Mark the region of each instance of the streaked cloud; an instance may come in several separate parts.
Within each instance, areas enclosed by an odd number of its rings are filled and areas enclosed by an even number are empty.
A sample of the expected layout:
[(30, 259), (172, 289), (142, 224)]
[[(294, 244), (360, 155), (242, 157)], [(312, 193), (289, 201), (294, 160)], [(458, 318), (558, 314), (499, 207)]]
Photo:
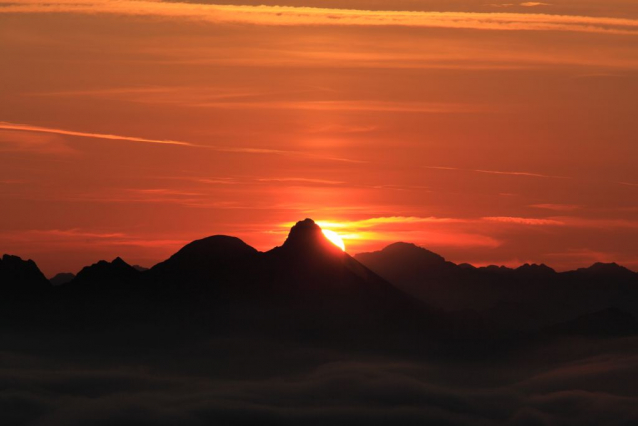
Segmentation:
[[(405, 216), (383, 216), (357, 220), (320, 220), (316, 222), (320, 227), (337, 232), (345, 241), (349, 252), (353, 253), (373, 247), (381, 248), (389, 243), (399, 241), (407, 241), (434, 247), (485, 247), (494, 248), (500, 246), (502, 242), (492, 236), (466, 230), (459, 226), (472, 222), (471, 220), (449, 218)], [(288, 230), (295, 223), (284, 223), (279, 225), (279, 234), (286, 234)]]
[(461, 219), (430, 217), (414, 217), (393, 216), (389, 217), (380, 217), (350, 221), (337, 221), (333, 222), (329, 221), (318, 221), (317, 225), (331, 229), (358, 228), (366, 228), (377, 227), (383, 225), (405, 225), (422, 223), (439, 223), (437, 224), (446, 223), (444, 224), (452, 223), (467, 222), (463, 219)]
[(261, 102), (209, 102), (193, 104), (190, 106), (226, 109), (237, 109), (241, 110), (250, 109), (269, 109), (324, 111), (357, 111), (425, 113), (465, 113), (470, 112), (487, 111), (486, 107), (475, 105), (449, 104), (414, 102), (398, 102), (367, 100), (343, 101), (276, 101), (266, 100)]
[(501, 223), (510, 224), (524, 225), (535, 226), (564, 226), (566, 223), (558, 220), (550, 219), (527, 218), (521, 217), (514, 217), (500, 216), (498, 217), (484, 217), (483, 219), (484, 221)]
[(227, 147), (211, 145), (200, 145), (189, 142), (181, 141), (144, 138), (118, 135), (98, 133), (76, 131), (54, 128), (4, 122), (0, 122), (0, 130), (13, 130), (17, 131), (39, 133), (95, 139), (138, 143), (175, 146), (193, 148), (207, 149), (219, 152), (257, 154), (271, 154), (303, 157), (313, 159), (334, 161), (356, 163), (362, 163), (365, 161), (331, 156), (324, 156), (308, 152), (263, 148), (241, 147)]
[(44, 133), (87, 138), (142, 143), (183, 146), (190, 147), (197, 147), (197, 145), (187, 142), (168, 140), (151, 139), (135, 137), (108, 134), (85, 132), (76, 131), (53, 128), (35, 126), (24, 124), (20, 124), (4, 122), (0, 122), (0, 130), (12, 130), (37, 133)]
[(599, 229), (603, 230), (622, 229), (638, 229), (638, 221), (620, 219), (590, 218), (567, 216), (562, 216), (547, 218), (509, 217), (511, 216), (500, 216), (496, 217), (483, 217), (482, 221), (506, 224), (510, 224), (530, 226), (559, 226), (577, 228)]
[(570, 177), (563, 176), (547, 175), (537, 173), (523, 172), (502, 171), (486, 170), (477, 170), (471, 170), (478, 173), (503, 175), (532, 177), (543, 178), (566, 179), (570, 179)]
[(261, 182), (272, 182), (295, 183), (300, 183), (305, 184), (309, 183), (314, 184), (337, 185), (344, 184), (346, 182), (331, 180), (296, 177), (291, 177), (287, 178), (283, 177), (281, 178), (257, 178), (256, 181)]
[[(239, 23), (257, 25), (297, 26), (303, 25), (352, 26), (392, 26), (496, 30), (568, 31), (638, 35), (638, 20), (629, 19), (583, 16), (572, 16), (540, 14), (506, 13), (380, 11), (376, 10), (358, 10), (279, 6), (246, 6), (145, 1), (91, 0), (23, 0), (19, 3), (1, 1), (0, 13), (81, 13), (88, 14), (103, 13), (136, 16), (147, 16), (180, 19), (188, 19), (214, 23)], [(539, 6), (540, 2), (526, 2), (520, 5)]]
[(459, 171), (468, 172), (497, 175), (518, 176), (527, 177), (549, 179), (547, 178), (558, 179), (571, 179), (571, 177), (565, 176), (550, 175), (538, 173), (529, 172), (525, 171), (499, 171), (495, 170), (473, 169), (468, 169), (452, 167), (434, 166), (422, 166), (426, 169), (440, 170)]
[(567, 204), (555, 204), (547, 203), (545, 204), (534, 204), (529, 206), (531, 207), (541, 209), (556, 211), (569, 211), (578, 210), (582, 206)]

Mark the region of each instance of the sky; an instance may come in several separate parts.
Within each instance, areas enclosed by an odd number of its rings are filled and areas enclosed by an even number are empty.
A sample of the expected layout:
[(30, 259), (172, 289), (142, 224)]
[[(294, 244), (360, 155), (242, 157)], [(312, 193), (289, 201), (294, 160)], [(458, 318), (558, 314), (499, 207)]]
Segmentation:
[(90, 0), (0, 0), (0, 251), (35, 260), (47, 276), (120, 256), (130, 263), (151, 267), (193, 240), (216, 234), (235, 235), (261, 251), (283, 244), (291, 224), (308, 217), (343, 236), (348, 253), (377, 250), (394, 241), (414, 242), (455, 262), (515, 266), (525, 263), (545, 263), (561, 271), (612, 260), (638, 271), (638, 3), (633, 0), (557, 0), (504, 3), (487, 0), (267, 0), (177, 2)]

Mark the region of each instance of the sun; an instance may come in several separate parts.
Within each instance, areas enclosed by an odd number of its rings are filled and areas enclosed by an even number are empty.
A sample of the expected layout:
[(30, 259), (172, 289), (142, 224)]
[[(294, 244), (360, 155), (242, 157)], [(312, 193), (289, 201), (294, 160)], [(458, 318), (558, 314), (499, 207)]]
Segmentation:
[(345, 251), (345, 245), (341, 237), (335, 232), (330, 230), (322, 229), (322, 231), (325, 237), (331, 242), (338, 247), (343, 251)]

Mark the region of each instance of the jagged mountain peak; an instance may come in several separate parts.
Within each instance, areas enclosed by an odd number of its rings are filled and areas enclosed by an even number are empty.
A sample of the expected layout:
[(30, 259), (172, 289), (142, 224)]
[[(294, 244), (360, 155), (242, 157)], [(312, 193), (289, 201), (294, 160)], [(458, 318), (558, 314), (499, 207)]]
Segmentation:
[(118, 256), (111, 262), (101, 260), (94, 264), (83, 268), (77, 275), (73, 281), (82, 281), (86, 280), (95, 281), (132, 278), (140, 273)]
[(46, 278), (39, 269), (33, 260), (24, 260), (17, 256), (4, 254), (0, 260), (0, 291), (5, 291), (21, 293), (27, 293), (50, 288), (50, 284)]
[(283, 245), (279, 249), (290, 253), (294, 253), (298, 255), (309, 254), (317, 254), (338, 255), (343, 256), (343, 251), (337, 247), (326, 238), (320, 226), (315, 223), (312, 219), (308, 218), (298, 222), (292, 227), (286, 240)]

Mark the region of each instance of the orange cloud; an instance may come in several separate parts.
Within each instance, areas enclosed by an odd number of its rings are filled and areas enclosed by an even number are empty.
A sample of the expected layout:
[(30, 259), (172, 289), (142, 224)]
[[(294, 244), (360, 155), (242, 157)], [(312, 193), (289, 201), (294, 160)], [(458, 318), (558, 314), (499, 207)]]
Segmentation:
[[(632, 19), (580, 16), (510, 13), (433, 12), (386, 11), (358, 10), (279, 6), (245, 6), (144, 1), (90, 0), (23, 0), (18, 3), (4, 1), (5, 6), (0, 9), (0, 13), (105, 13), (138, 16), (154, 16), (166, 18), (189, 19), (215, 23), (241, 23), (257, 25), (271, 25), (386, 26), (392, 26), (500, 30), (570, 31), (637, 35), (638, 31), (638, 21)], [(536, 6), (535, 2), (526, 2), (528, 6)]]
[(561, 221), (550, 219), (538, 219), (534, 218), (512, 217), (484, 217), (483, 220), (490, 222), (504, 223), (511, 224), (527, 225), (534, 226), (562, 226), (566, 223)]
[[(402, 241), (408, 241), (432, 247), (483, 247), (494, 248), (500, 246), (502, 242), (490, 236), (465, 231), (457, 226), (473, 222), (469, 220), (448, 218), (431, 217), (390, 216), (386, 217), (376, 217), (359, 220), (332, 220), (316, 221), (320, 227), (337, 232), (345, 242), (349, 252), (356, 252), (379, 248), (391, 242)], [(275, 233), (285, 235), (293, 223), (283, 223)]]
[(529, 206), (532, 207), (536, 208), (557, 211), (571, 211), (576, 210), (580, 208), (581, 207), (577, 205), (561, 204), (552, 204), (549, 203), (545, 204), (534, 204)]

